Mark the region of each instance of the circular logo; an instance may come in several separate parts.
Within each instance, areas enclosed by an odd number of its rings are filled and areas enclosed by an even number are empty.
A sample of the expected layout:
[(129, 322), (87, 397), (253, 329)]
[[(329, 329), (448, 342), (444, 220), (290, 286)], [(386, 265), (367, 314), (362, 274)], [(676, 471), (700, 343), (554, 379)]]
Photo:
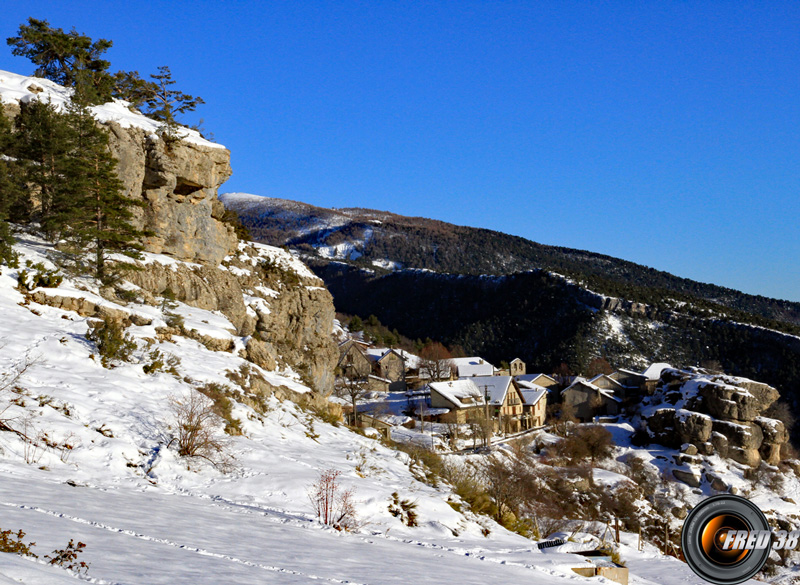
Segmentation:
[(745, 498), (729, 495), (719, 495), (708, 498), (696, 506), (686, 518), (681, 535), (681, 544), (684, 556), (691, 569), (700, 577), (717, 585), (735, 585), (749, 579), (761, 570), (770, 554), (771, 540), (770, 528), (764, 515), (759, 509)]

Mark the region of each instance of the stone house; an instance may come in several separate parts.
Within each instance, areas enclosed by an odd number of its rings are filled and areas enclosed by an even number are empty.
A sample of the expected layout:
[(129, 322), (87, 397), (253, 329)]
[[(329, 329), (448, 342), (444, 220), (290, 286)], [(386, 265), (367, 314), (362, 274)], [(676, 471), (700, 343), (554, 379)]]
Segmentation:
[[(622, 396), (627, 400), (647, 394), (648, 383), (648, 378), (643, 374), (624, 369), (619, 369), (609, 375), (609, 377), (617, 381), (623, 388)], [(652, 384), (653, 390), (655, 389), (655, 384)]]
[(405, 391), (405, 379), (406, 367), (405, 360), (395, 349), (370, 349), (366, 350), (366, 358), (370, 361), (372, 374), (379, 378), (389, 380), (391, 384), (391, 391)]
[(546, 411), (548, 399), (548, 389), (529, 382), (520, 381), (518, 385), (523, 398), (523, 406), (522, 429), (525, 430), (540, 427), (544, 425), (546, 417)]
[(511, 376), (477, 376), (469, 379), (488, 397), (489, 405), (489, 414), (491, 418), (496, 419), (496, 426), (508, 433), (519, 432), (522, 428), (522, 420), (524, 412), (524, 399), (519, 387)]
[(444, 423), (454, 423), (463, 424), (484, 416), (485, 404), (483, 391), (476, 386), (472, 379), (465, 379), (452, 381), (434, 382), (429, 384), (431, 409), (447, 409), (446, 413), (440, 415), (439, 420)]
[(581, 377), (577, 377), (570, 386), (563, 390), (561, 397), (563, 404), (568, 404), (572, 406), (575, 417), (582, 421), (589, 421), (595, 416), (609, 415), (613, 416), (619, 414), (621, 399), (615, 395), (613, 390), (600, 387)]
[(342, 375), (350, 379), (358, 379), (365, 378), (372, 373), (372, 364), (365, 353), (362, 344), (354, 340), (348, 340), (339, 345), (339, 359), (337, 366)]

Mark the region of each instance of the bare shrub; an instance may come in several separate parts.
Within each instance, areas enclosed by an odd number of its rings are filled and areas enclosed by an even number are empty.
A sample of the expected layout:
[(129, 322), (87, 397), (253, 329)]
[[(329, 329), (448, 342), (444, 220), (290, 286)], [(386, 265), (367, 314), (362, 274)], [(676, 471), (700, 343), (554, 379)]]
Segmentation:
[(230, 459), (227, 453), (227, 443), (222, 439), (217, 437), (215, 432), (217, 425), (221, 422), (221, 418), (216, 414), (213, 401), (193, 389), (187, 397), (174, 397), (170, 399), (170, 409), (173, 416), (177, 434), (169, 443), (176, 442), (179, 455), (184, 457), (199, 458), (206, 460), (216, 467), (224, 470), (230, 466)]
[(355, 492), (353, 488), (343, 489), (338, 480), (341, 472), (333, 469), (329, 469), (321, 472), (318, 480), (308, 488), (308, 497), (318, 518), (323, 524), (331, 526), (339, 530), (350, 531), (356, 529), (358, 525), (354, 497)]
[(83, 573), (85, 575), (89, 569), (89, 564), (83, 561), (78, 561), (78, 555), (84, 551), (86, 544), (82, 542), (75, 543), (71, 538), (68, 544), (64, 549), (53, 550), (53, 556), (47, 555), (45, 557), (51, 565), (55, 565), (75, 572), (79, 574)]

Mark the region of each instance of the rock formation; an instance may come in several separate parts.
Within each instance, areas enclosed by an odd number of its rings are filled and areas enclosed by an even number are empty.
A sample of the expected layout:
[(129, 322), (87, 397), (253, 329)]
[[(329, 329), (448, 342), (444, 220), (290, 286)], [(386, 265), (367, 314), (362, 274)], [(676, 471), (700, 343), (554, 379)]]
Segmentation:
[(232, 227), (220, 221), (225, 209), (217, 197), (217, 189), (231, 175), (230, 152), (225, 148), (208, 146), (186, 141), (167, 142), (137, 127), (122, 128), (117, 122), (107, 122), (111, 137), (110, 146), (119, 161), (118, 171), (128, 197), (147, 200), (148, 206), (138, 211), (136, 221), (138, 227), (151, 233), (143, 242), (147, 251), (167, 254), (181, 260), (216, 265), (235, 248), (237, 240)]
[[(683, 448), (678, 464), (693, 465), (695, 454), (704, 455), (716, 454), (753, 467), (758, 466), (762, 460), (769, 464), (777, 464), (780, 460), (781, 447), (788, 441), (788, 434), (782, 421), (762, 416), (779, 397), (778, 391), (768, 385), (737, 377), (707, 374), (701, 371), (686, 371), (667, 369), (662, 373), (659, 387), (655, 394), (647, 400), (642, 412), (649, 433), (655, 441), (668, 447)], [(676, 478), (681, 474), (685, 482), (694, 472), (679, 468)]]

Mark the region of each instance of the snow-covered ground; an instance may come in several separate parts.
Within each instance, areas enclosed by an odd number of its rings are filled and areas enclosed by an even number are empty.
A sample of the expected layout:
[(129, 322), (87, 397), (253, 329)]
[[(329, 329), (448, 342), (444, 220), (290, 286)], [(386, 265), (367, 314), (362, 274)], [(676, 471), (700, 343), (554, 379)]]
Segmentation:
[[(269, 398), (262, 413), (237, 402), (232, 414), (241, 420), (244, 436), (226, 437), (217, 423), (216, 435), (227, 443), (233, 466), (226, 474), (203, 461), (180, 458), (170, 440), (176, 429), (169, 402), (207, 383), (235, 385), (226, 374), (239, 371), (245, 361), (234, 352), (213, 351), (188, 338), (160, 339), (155, 329), (168, 319), (159, 305), (108, 306), (153, 319), (151, 324), (127, 328), (137, 345), (131, 361), (102, 366), (93, 343), (86, 339), (89, 320), (76, 314), (33, 302), (16, 289), (20, 269), (1, 268), (0, 278), (0, 372), (8, 374), (29, 366), (14, 384), (0, 393), (0, 419), (33, 439), (27, 442), (13, 432), (0, 432), (0, 530), (26, 531), (26, 542), (35, 541), (40, 560), (0, 554), (0, 585), (73, 583), (78, 579), (101, 584), (338, 583), (382, 584), (501, 583), (565, 584), (584, 581), (569, 569), (587, 562), (576, 556), (555, 551), (540, 552), (532, 541), (505, 530), (487, 518), (460, 513), (448, 503), (459, 500), (445, 484), (435, 488), (414, 479), (406, 454), (387, 448), (375, 440), (326, 423), (291, 402)], [(328, 469), (339, 471), (342, 488), (353, 489), (359, 526), (352, 532), (341, 532), (318, 523), (308, 496), (309, 487)], [(687, 566), (648, 547), (640, 553), (631, 535), (621, 553), (632, 572), (632, 585), (698, 583)], [(179, 314), (210, 336), (242, 343), (224, 316), (177, 303), (166, 310)], [(87, 544), (82, 560), (91, 564), (87, 577), (47, 565), (42, 557), (72, 539)], [(416, 503), (419, 525), (411, 528), (389, 512), (393, 492)], [(30, 235), (19, 248), (23, 262), (47, 262), (48, 245)], [(51, 294), (97, 296), (99, 291), (89, 280), (68, 278)], [(174, 372), (144, 373), (154, 350), (179, 359)], [(284, 385), (303, 392), (297, 380), (250, 366), (274, 385)], [(608, 471), (599, 477), (604, 483), (622, 480)], [(259, 255), (278, 254), (264, 247)]]
[[(68, 103), (73, 90), (57, 84), (49, 80), (32, 76), (25, 76), (0, 70), (0, 102), (5, 103), (17, 102), (24, 103), (35, 100), (48, 102), (60, 110)], [(116, 99), (111, 102), (90, 108), (97, 120), (104, 123), (114, 122), (125, 128), (133, 127), (140, 128), (152, 134), (157, 134), (164, 124), (146, 117), (137, 111), (131, 109), (128, 102)], [(181, 127), (177, 132), (183, 140), (195, 144), (212, 148), (226, 148), (221, 145), (204, 139), (197, 130)]]

